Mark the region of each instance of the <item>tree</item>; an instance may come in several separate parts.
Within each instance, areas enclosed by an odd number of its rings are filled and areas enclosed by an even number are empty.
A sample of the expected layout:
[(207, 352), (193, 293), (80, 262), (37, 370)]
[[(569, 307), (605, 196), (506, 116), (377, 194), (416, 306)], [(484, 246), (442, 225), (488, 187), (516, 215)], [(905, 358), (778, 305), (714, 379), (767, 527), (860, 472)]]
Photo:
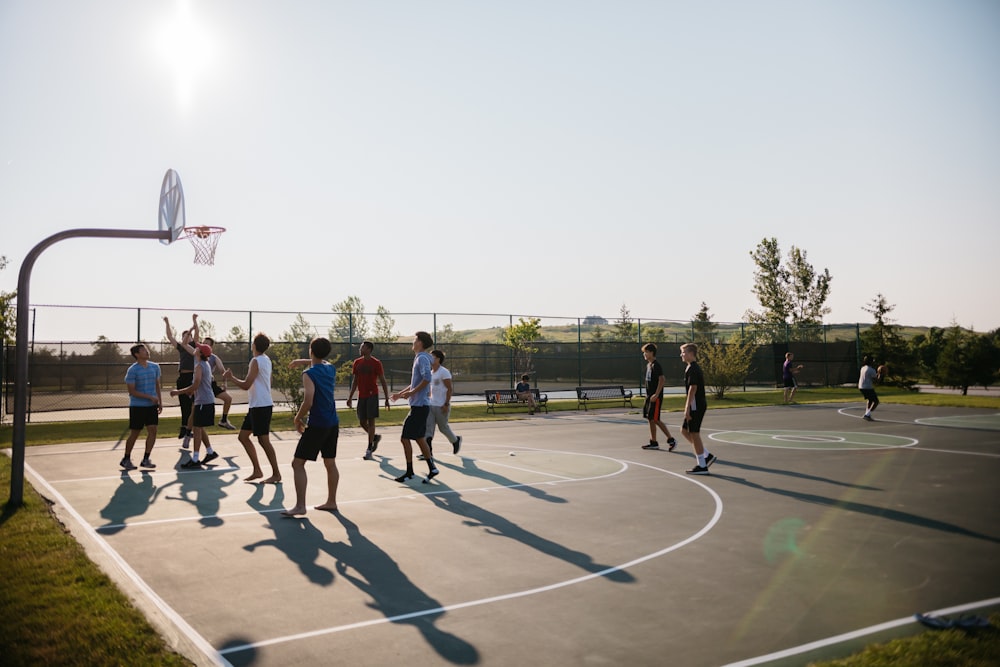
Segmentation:
[(532, 344), (541, 337), (540, 318), (531, 318), (527, 320), (519, 317), (518, 324), (504, 328), (502, 335), (502, 343), (513, 350), (515, 359), (515, 368), (518, 375), (532, 372), (532, 355), (539, 350)]
[(618, 342), (636, 342), (638, 337), (638, 328), (631, 316), (628, 307), (623, 303), (620, 309), (620, 314), (619, 319), (614, 322), (612, 329), (611, 340)]
[(883, 379), (884, 383), (898, 386), (913, 387), (915, 383), (916, 367), (915, 355), (899, 333), (899, 329), (888, 316), (896, 306), (889, 303), (880, 293), (861, 309), (873, 315), (875, 322), (873, 326), (860, 334), (863, 353), (871, 354), (879, 365), (884, 364), (889, 368), (887, 377)]
[(995, 382), (997, 378), (996, 353), (990, 336), (977, 334), (954, 324), (944, 333), (943, 341), (936, 365), (931, 374), (931, 379), (935, 384), (960, 389), (965, 396), (970, 386), (982, 386), (987, 387)]
[(722, 399), (729, 389), (744, 385), (752, 367), (752, 361), (756, 348), (752, 338), (745, 338), (737, 333), (727, 343), (699, 345), (699, 358), (706, 380), (706, 384), (716, 398)]
[(289, 363), (294, 360), (308, 356), (308, 345), (312, 338), (313, 327), (301, 314), (297, 314), (296, 318), (291, 327), (280, 335), (280, 344), (272, 345), (269, 349), (269, 354), (272, 359), (272, 386), (283, 394), (293, 411), (297, 411), (301, 405), (304, 398), (301, 376), (303, 369), (297, 368), (289, 368)]
[(642, 326), (638, 333), (641, 334), (642, 341), (649, 342), (664, 342), (666, 339), (666, 332), (664, 328), (659, 326), (649, 325), (647, 326)]
[(818, 275), (812, 265), (807, 262), (807, 252), (792, 245), (787, 261), (782, 264), (782, 255), (776, 238), (763, 239), (754, 251), (750, 253), (756, 266), (753, 290), (763, 308), (760, 312), (749, 310), (744, 314), (748, 321), (769, 330), (772, 339), (780, 339), (782, 331), (790, 325), (797, 335), (807, 338), (815, 337), (814, 329), (822, 323), (823, 316), (831, 311), (825, 304), (829, 294), (831, 278), (828, 268)]
[(216, 341), (216, 332), (214, 324), (213, 324), (207, 320), (199, 318), (198, 323), (199, 340), (201, 341), (207, 338), (211, 338)]
[(438, 344), (461, 343), (466, 342), (469, 334), (466, 332), (455, 331), (453, 326), (451, 323), (447, 323), (436, 334), (436, 340)]
[(708, 311), (708, 306), (702, 301), (700, 311), (693, 317), (692, 326), (694, 342), (700, 345), (712, 343), (716, 340), (717, 325), (711, 320), (712, 316)]
[(369, 333), (367, 319), (364, 313), (364, 306), (359, 297), (353, 295), (333, 305), (333, 312), (337, 313), (329, 331), (329, 338), (334, 342), (338, 341), (351, 343), (360, 342), (368, 338)]
[(388, 310), (380, 305), (377, 309), (377, 313), (374, 325), (374, 332), (372, 337), (374, 342), (393, 342), (398, 338), (398, 334), (394, 331), (395, 325), (395, 320), (391, 316)]
[[(10, 292), (0, 291), (0, 343), (5, 343), (9, 345), (14, 344), (15, 340), (16, 324), (15, 326), (16, 310), (14, 304), (16, 296), (16, 292)], [(6, 256), (0, 256), (0, 270), (5, 269), (8, 263)]]

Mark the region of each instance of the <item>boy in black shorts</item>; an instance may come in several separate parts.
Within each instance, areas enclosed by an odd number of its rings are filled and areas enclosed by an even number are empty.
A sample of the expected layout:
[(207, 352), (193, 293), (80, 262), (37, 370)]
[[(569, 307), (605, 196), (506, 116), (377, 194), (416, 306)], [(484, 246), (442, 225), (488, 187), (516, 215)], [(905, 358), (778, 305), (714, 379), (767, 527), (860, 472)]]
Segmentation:
[(708, 468), (718, 459), (705, 449), (700, 434), (700, 428), (707, 409), (704, 375), (697, 361), (697, 344), (689, 343), (681, 346), (681, 359), (688, 364), (685, 373), (686, 398), (684, 412), (684, 421), (682, 425), (682, 435), (692, 444), (696, 458), (696, 465), (685, 473), (695, 475), (709, 475)]
[[(325, 360), (333, 348), (328, 338), (314, 338), (310, 345), (310, 367), (302, 374), (304, 395), (303, 402), (294, 419), (296, 429), (301, 435), (294, 456), (292, 464), (297, 503), (292, 509), (282, 511), (283, 515), (291, 517), (307, 514), (306, 499), (307, 477), (305, 469), (305, 461), (315, 461), (321, 452), (327, 473), (328, 493), (326, 502), (314, 508), (320, 510), (337, 511), (336, 494), (339, 482), (339, 471), (336, 463), (337, 447), (339, 435), (339, 421), (334, 400), (335, 368)], [(290, 365), (295, 366), (294, 360)]]
[(125, 470), (132, 470), (136, 467), (131, 460), (131, 454), (141, 430), (145, 428), (147, 432), (144, 455), (140, 465), (145, 468), (156, 468), (149, 458), (156, 440), (159, 415), (162, 411), (162, 396), (161, 373), (159, 365), (149, 360), (149, 351), (142, 343), (132, 346), (130, 351), (135, 361), (126, 372), (125, 380), (130, 398), (129, 417), (129, 435), (126, 441), (124, 455), (120, 465)]
[(664, 378), (661, 364), (656, 360), (657, 346), (652, 343), (648, 343), (642, 347), (643, 356), (647, 363), (646, 372), (646, 399), (643, 409), (643, 415), (649, 422), (650, 439), (648, 444), (642, 446), (643, 449), (659, 449), (656, 430), (658, 428), (667, 436), (668, 451), (673, 451), (676, 445), (676, 441), (671, 435), (665, 423), (661, 421), (660, 416), (663, 397)]

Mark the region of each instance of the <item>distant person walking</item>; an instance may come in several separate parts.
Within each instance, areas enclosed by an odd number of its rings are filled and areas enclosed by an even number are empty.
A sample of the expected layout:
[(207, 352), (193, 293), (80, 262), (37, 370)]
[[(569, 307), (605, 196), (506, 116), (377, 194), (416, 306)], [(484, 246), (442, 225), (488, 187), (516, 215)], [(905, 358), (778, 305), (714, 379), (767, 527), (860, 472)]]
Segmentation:
[(432, 440), (436, 426), (447, 439), (453, 448), (453, 454), (458, 454), (461, 447), (462, 438), (453, 433), (449, 424), (450, 405), (453, 393), (452, 376), (449, 370), (444, 367), (445, 354), (438, 349), (431, 352), (432, 362), (431, 370), (430, 407), (426, 430), (426, 440), (429, 452), (433, 455)]
[(256, 437), (272, 468), (272, 476), (260, 482), (265, 484), (281, 482), (281, 478), (275, 452), (270, 440), (270, 430), (273, 408), (273, 401), (271, 389), (272, 361), (265, 353), (270, 346), (270, 338), (263, 333), (259, 333), (254, 337), (252, 345), (254, 355), (248, 366), (248, 372), (245, 379), (236, 378), (230, 369), (226, 369), (224, 377), (248, 392), (248, 413), (242, 423), (238, 437), (252, 463), (253, 468), (251, 474), (244, 481), (252, 482), (262, 478), (263, 474), (255, 448), (251, 440), (251, 435)]
[(797, 381), (795, 377), (804, 367), (800, 364), (796, 365), (793, 363), (794, 359), (794, 354), (788, 351), (785, 355), (785, 360), (782, 367), (782, 376), (784, 388), (784, 403), (788, 404), (792, 402), (797, 389)]
[(192, 314), (192, 328), (182, 331), (180, 343), (176, 339), (168, 317), (163, 318), (166, 328), (166, 335), (169, 341), (178, 350), (178, 376), (176, 384), (177, 392), (171, 391), (171, 396), (178, 396), (181, 409), (181, 424), (179, 438), (183, 439), (183, 447), (187, 448), (193, 433), (189, 425), (192, 412), (193, 400), (190, 393), (180, 391), (192, 385), (194, 375), (195, 353), (194, 345), (198, 344), (198, 314)]
[(389, 392), (381, 362), (373, 356), (374, 343), (365, 340), (359, 348), (360, 356), (353, 361), (351, 386), (346, 406), (351, 410), (354, 394), (358, 393), (357, 413), (360, 425), (366, 431), (368, 438), (367, 450), (363, 458), (367, 460), (373, 460), (373, 453), (377, 448), (382, 435), (376, 434), (375, 420), (379, 417), (379, 404), (378, 383), (381, 382), (386, 408), (390, 409)]
[(682, 435), (692, 444), (696, 459), (696, 466), (686, 472), (693, 475), (709, 475), (708, 468), (718, 459), (705, 449), (700, 434), (700, 428), (707, 409), (704, 375), (697, 361), (697, 345), (693, 343), (688, 343), (681, 346), (681, 358), (687, 365), (685, 372), (685, 381), (686, 397), (684, 409), (684, 421), (682, 425)]
[[(327, 499), (323, 504), (315, 506), (316, 510), (337, 511), (336, 496), (339, 483), (339, 472), (336, 462), (337, 448), (339, 436), (339, 418), (337, 414), (334, 395), (336, 368), (325, 360), (333, 348), (328, 338), (318, 337), (310, 341), (310, 366), (302, 375), (304, 399), (294, 418), (296, 429), (301, 435), (294, 454), (292, 464), (296, 498), (296, 506), (281, 513), (286, 516), (292, 517), (307, 514), (306, 493), (308, 480), (305, 465), (306, 461), (315, 461), (321, 452), (327, 475)], [(299, 361), (292, 361), (290, 366), (300, 365)]]
[(649, 442), (641, 447), (648, 450), (659, 449), (657, 438), (657, 428), (661, 430), (667, 438), (668, 451), (673, 451), (676, 446), (676, 441), (671, 435), (667, 426), (661, 419), (661, 411), (665, 381), (661, 364), (656, 360), (657, 348), (654, 343), (647, 343), (642, 348), (643, 356), (647, 363), (645, 379), (646, 383), (646, 398), (642, 413), (648, 422), (650, 437)]
[(430, 470), (423, 482), (428, 483), (439, 473), (425, 439), (430, 408), (430, 386), (432, 378), (431, 370), (432, 366), (431, 355), (426, 351), (433, 346), (433, 340), (429, 333), (419, 330), (415, 335), (413, 342), (414, 359), (412, 368), (410, 384), (402, 390), (391, 395), (391, 400), (396, 401), (402, 398), (407, 398), (410, 407), (409, 412), (404, 422), (401, 436), (406, 462), (406, 469), (403, 475), (394, 479), (398, 482), (404, 482), (414, 476), (413, 465), (413, 454), (411, 441), (415, 440)]
[(145, 427), (147, 434), (143, 458), (140, 464), (142, 468), (156, 468), (150, 457), (157, 435), (159, 415), (162, 411), (162, 399), (161, 370), (159, 365), (149, 360), (149, 352), (144, 344), (136, 344), (129, 349), (135, 361), (127, 370), (125, 380), (129, 396), (129, 433), (125, 446), (124, 456), (119, 465), (126, 470), (133, 470), (137, 467), (131, 461), (132, 452), (141, 430)]
[(863, 365), (860, 371), (858, 387), (866, 401), (866, 411), (862, 418), (868, 421), (873, 421), (872, 413), (878, 406), (880, 402), (876, 392), (875, 393), (874, 385), (880, 378), (874, 364), (874, 358), (870, 355), (865, 355), (863, 359)]

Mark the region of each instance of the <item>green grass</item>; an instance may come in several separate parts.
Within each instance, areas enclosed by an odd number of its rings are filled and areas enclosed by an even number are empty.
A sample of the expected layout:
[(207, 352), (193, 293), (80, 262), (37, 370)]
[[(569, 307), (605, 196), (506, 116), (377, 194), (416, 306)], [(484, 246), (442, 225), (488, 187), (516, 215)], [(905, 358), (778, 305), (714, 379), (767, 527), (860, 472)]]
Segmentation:
[[(47, 502), (26, 484), (23, 507), (15, 511), (7, 508), (0, 517), (0, 570), (4, 573), (0, 590), (0, 662), (6, 666), (53, 664), (108, 665), (141, 663), (145, 665), (188, 665), (188, 660), (170, 651), (143, 616), (96, 566), (50, 511)], [(959, 630), (927, 631), (916, 636), (870, 647), (848, 659), (819, 663), (822, 667), (943, 666), (977, 667), (996, 664), (1000, 651), (1000, 615), (993, 615), (993, 628), (967, 633)], [(28, 424), (26, 433), (27, 445), (117, 440), (126, 436), (125, 420)], [(935, 394), (917, 394), (884, 386), (878, 391), (884, 403), (1000, 409), (1000, 398)], [(781, 390), (757, 392), (734, 392), (721, 399), (710, 398), (710, 409), (768, 406), (781, 403)], [(454, 405), (451, 421), (460, 422), (529, 418), (524, 409), (498, 409), (498, 416), (487, 416), (484, 405)], [(829, 389), (799, 389), (797, 403), (861, 402), (857, 389)], [(380, 412), (380, 427), (400, 425), (408, 412), (403, 406)], [(292, 431), (291, 413), (277, 412), (272, 425), (276, 431)], [(10, 487), (10, 459), (0, 456), (0, 489)], [(179, 428), (180, 418), (161, 419), (160, 433), (171, 438)], [(549, 412), (576, 411), (576, 400), (550, 401)], [(664, 408), (675, 412), (683, 408), (683, 396), (667, 395)], [(342, 427), (357, 427), (356, 414), (350, 410), (340, 411)], [(0, 427), (0, 444), (10, 446), (12, 428)], [(597, 406), (615, 407), (621, 404), (610, 401)]]
[[(3, 573), (3, 582), (0, 586), (0, 661), (5, 667), (66, 664), (89, 665), (191, 665), (187, 659), (171, 651), (145, 618), (87, 556), (82, 548), (51, 513), (48, 503), (26, 484), (23, 506), (14, 512), (7, 508), (0, 516), (0, 569)], [(9, 457), (0, 456), (0, 487), (10, 488), (11, 463)]]
[(990, 667), (1000, 664), (1000, 613), (990, 614), (991, 627), (967, 631), (959, 629), (928, 630), (914, 637), (893, 640), (886, 643), (868, 646), (860, 652), (847, 658), (821, 662), (810, 663), (811, 667)]

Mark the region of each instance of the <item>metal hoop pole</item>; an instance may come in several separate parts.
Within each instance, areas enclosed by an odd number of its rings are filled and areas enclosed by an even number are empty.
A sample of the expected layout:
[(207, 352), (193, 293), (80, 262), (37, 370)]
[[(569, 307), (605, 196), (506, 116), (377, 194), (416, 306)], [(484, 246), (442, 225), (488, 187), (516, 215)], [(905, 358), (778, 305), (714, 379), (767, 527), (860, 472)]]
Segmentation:
[(24, 470), (25, 458), (28, 370), (28, 315), (30, 303), (29, 293), (31, 273), (35, 262), (42, 252), (50, 246), (64, 239), (80, 237), (115, 238), (140, 238), (170, 240), (170, 231), (90, 229), (74, 229), (60, 232), (51, 236), (34, 246), (24, 259), (20, 269), (17, 290), (15, 376), (15, 392), (12, 443), (11, 491), (9, 507), (16, 508), (23, 505)]

